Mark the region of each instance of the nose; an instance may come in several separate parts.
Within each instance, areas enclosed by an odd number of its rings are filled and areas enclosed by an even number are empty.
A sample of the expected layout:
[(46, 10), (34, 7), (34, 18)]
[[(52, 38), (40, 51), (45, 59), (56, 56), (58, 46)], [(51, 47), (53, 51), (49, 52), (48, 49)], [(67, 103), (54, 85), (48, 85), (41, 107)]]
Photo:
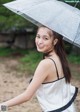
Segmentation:
[(43, 39), (41, 38), (40, 37), (38, 41), (40, 45), (42, 42), (43, 44)]

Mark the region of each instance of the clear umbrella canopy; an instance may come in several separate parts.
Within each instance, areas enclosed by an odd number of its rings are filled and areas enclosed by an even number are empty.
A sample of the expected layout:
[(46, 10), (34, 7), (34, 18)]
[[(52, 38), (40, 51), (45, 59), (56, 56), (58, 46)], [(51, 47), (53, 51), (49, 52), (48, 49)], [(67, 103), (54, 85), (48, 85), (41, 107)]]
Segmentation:
[(3, 5), (12, 11), (24, 17), (25, 18), (38, 26), (44, 25), (45, 26), (53, 30), (62, 35), (63, 35), (64, 39), (65, 40), (78, 46), (79, 48), (80, 46), (80, 10), (69, 5), (60, 1), (54, 0), (17, 0), (9, 3), (7, 3)]

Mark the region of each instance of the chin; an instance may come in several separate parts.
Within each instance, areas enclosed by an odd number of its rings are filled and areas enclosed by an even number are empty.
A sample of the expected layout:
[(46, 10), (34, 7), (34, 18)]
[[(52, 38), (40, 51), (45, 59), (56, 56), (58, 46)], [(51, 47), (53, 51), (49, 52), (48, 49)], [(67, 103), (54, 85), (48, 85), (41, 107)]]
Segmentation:
[(37, 51), (43, 53), (45, 53), (45, 51), (37, 48)]

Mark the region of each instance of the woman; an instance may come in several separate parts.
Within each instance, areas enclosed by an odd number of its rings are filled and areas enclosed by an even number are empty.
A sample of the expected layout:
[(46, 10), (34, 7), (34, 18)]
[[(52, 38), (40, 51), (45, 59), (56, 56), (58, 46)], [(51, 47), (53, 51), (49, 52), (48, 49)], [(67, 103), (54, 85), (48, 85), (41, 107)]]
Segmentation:
[(45, 112), (76, 112), (73, 102), (76, 97), (78, 89), (72, 86), (71, 86), (70, 82), (71, 78), (71, 75), (66, 58), (63, 46), (63, 43), (62, 36), (53, 31), (48, 28), (44, 26), (43, 26), (38, 29), (37, 34), (35, 40), (36, 45), (38, 52), (42, 52), (44, 54), (44, 58), (39, 64), (35, 71), (34, 76), (27, 89), (23, 93), (16, 97), (8, 101), (2, 103), (1, 105), (4, 107), (4, 106), (9, 107), (17, 105), (30, 100), (32, 96), (36, 93), (36, 95), (42, 108), (42, 111)]

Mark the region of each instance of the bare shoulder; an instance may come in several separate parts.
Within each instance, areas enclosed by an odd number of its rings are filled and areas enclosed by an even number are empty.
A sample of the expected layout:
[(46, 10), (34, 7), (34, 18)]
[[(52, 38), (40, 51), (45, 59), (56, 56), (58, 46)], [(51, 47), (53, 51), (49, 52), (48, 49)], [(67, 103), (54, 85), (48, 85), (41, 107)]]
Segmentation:
[(43, 73), (49, 70), (51, 66), (51, 64), (50, 59), (45, 59), (41, 60), (37, 67), (35, 71), (35, 73), (39, 74), (40, 72), (40, 75), (43, 71)]
[[(41, 68), (39, 69), (42, 70), (47, 71), (45, 70), (51, 71), (51, 69), (54, 73), (55, 69), (55, 64), (52, 59), (46, 58), (47, 59), (43, 59), (42, 62), (41, 60), (37, 68)], [(57, 65), (61, 65), (56, 61), (55, 60), (56, 64)], [(59, 68), (58, 66), (57, 68)]]
[(51, 64), (50, 59), (45, 59), (41, 60), (36, 69), (34, 75), (34, 77), (38, 77), (40, 80), (42, 77), (43, 80), (41, 81), (45, 81), (44, 80), (48, 75), (50, 70)]
[(47, 58), (48, 59), (45, 59), (41, 60), (38, 66), (45, 67), (46, 67), (46, 68), (51, 66), (52, 65), (51, 60)]

